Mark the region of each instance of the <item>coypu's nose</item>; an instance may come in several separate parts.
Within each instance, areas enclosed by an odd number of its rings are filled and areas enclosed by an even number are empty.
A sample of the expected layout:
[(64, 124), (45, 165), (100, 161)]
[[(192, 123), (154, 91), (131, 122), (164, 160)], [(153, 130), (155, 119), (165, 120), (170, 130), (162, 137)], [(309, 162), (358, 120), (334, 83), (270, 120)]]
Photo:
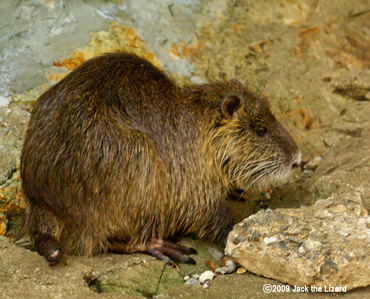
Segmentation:
[(298, 168), (299, 166), (300, 165), (296, 162), (295, 161), (292, 165), (292, 168)]
[(292, 169), (294, 169), (298, 168), (301, 164), (301, 152), (298, 152), (295, 156), (293, 160), (292, 167)]

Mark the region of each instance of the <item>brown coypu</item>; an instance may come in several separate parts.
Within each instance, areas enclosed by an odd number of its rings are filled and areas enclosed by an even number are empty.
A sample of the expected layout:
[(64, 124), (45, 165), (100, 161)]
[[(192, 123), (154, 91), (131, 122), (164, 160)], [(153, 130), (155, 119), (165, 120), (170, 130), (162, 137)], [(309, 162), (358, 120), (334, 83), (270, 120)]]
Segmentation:
[(180, 88), (165, 73), (133, 54), (115, 52), (91, 59), (83, 64), (39, 97), (32, 112), (21, 158), (21, 178), (27, 202), (24, 226), (28, 230), (36, 250), (51, 263), (58, 261), (65, 254), (90, 255), (108, 251), (122, 253), (145, 252), (169, 263), (171, 258), (188, 263), (195, 262), (184, 254), (195, 254), (195, 250), (166, 241), (176, 234), (189, 234), (218, 243), (224, 242), (233, 224), (225, 202), (228, 190), (231, 186), (242, 189), (255, 185), (264, 185), (287, 176), (291, 170), (300, 165), (300, 154), (294, 141), (271, 113), (267, 101), (251, 92), (237, 80), (222, 81)]

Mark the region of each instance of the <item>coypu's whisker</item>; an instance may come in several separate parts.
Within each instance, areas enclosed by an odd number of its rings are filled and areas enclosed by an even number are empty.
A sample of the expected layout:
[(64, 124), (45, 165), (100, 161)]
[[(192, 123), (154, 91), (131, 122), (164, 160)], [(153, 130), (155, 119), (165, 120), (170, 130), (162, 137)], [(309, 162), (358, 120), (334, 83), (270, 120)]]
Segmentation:
[[(264, 162), (263, 165), (257, 165), (256, 167), (251, 169), (251, 171), (246, 171), (244, 168), (244, 173), (242, 173), (236, 178), (230, 181), (230, 183), (234, 183), (232, 182), (243, 180), (249, 177), (258, 172), (263, 170), (266, 172), (268, 171), (270, 166), (276, 164), (276, 162), (274, 161), (266, 161), (268, 162)], [(253, 183), (249, 185), (253, 185)], [(222, 185), (220, 188), (223, 187)], [(252, 165), (250, 166), (255, 166), (253, 165)]]
[(268, 172), (266, 168), (262, 173), (249, 184), (247, 189), (248, 189), (256, 183), (260, 178), (265, 176)]
[[(228, 184), (231, 184), (235, 182), (241, 181), (250, 177), (257, 172), (262, 170), (265, 169), (269, 170), (268, 169), (269, 166), (274, 164), (276, 162), (272, 161), (270, 161), (262, 162), (265, 164), (261, 165), (257, 163), (253, 163), (256, 161), (251, 161), (250, 165), (248, 165), (248, 167), (241, 169), (239, 169), (239, 174), (236, 178), (229, 181), (228, 180)], [(223, 184), (216, 189), (217, 190), (222, 188), (226, 186)], [(267, 159), (265, 158), (261, 159), (258, 160), (263, 161)]]
[[(256, 165), (252, 165), (248, 168), (242, 169), (239, 169), (237, 173), (236, 171), (233, 176), (236, 178), (232, 180), (231, 179), (230, 183), (238, 181), (240, 181), (249, 177), (267, 167), (268, 167), (268, 165), (261, 167), (256, 167), (254, 166)], [(257, 168), (259, 169), (257, 170), (256, 168)]]
[(274, 163), (267, 165), (269, 166), (273, 165), (274, 166), (268, 169), (267, 170), (267, 166), (258, 176), (258, 177), (253, 180), (248, 186), (249, 189), (252, 186), (259, 180), (263, 177), (266, 176), (266, 179), (271, 178), (272, 178), (271, 174), (277, 172), (275, 171), (279, 170), (279, 164), (277, 164), (274, 160)]
[(266, 161), (267, 159), (265, 158), (263, 159), (258, 160), (260, 161), (251, 161), (247, 163), (244, 164), (246, 165), (242, 168), (240, 168), (241, 170), (253, 168), (257, 167), (261, 167), (267, 163), (272, 162), (270, 161)]

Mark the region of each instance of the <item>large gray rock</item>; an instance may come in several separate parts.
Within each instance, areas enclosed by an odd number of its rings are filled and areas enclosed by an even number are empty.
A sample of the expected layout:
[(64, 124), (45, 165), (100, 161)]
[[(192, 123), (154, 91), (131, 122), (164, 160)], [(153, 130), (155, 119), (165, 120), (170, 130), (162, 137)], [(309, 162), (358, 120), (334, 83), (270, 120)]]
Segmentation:
[(360, 191), (332, 197), (324, 200), (319, 200), (312, 206), (304, 206), (299, 209), (262, 210), (256, 214), (251, 216), (235, 226), (228, 238), (226, 254), (233, 257), (250, 272), (297, 286), (309, 286), (314, 285), (322, 288), (331, 286), (344, 287), (348, 290), (361, 286), (366, 286), (370, 284), (370, 275), (367, 271), (370, 267), (370, 259), (368, 252), (370, 245), (370, 218), (362, 204)]

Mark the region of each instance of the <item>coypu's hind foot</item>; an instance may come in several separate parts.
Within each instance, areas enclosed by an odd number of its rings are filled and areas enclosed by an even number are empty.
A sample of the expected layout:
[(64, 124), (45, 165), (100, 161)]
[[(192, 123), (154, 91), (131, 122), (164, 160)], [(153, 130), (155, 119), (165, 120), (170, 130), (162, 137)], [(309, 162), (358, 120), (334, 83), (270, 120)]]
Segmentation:
[(197, 252), (195, 249), (188, 247), (180, 245), (161, 239), (153, 239), (146, 244), (144, 252), (155, 257), (160, 260), (164, 261), (166, 264), (173, 265), (172, 259), (176, 260), (183, 263), (190, 264), (196, 264), (195, 260), (185, 255), (188, 254), (196, 254)]
[(45, 257), (48, 262), (52, 265), (56, 263), (61, 259), (62, 255), (62, 251), (60, 243), (56, 240), (55, 239), (55, 238), (48, 234), (43, 234), (37, 236), (34, 241), (34, 245), (37, 252), (41, 255)]

